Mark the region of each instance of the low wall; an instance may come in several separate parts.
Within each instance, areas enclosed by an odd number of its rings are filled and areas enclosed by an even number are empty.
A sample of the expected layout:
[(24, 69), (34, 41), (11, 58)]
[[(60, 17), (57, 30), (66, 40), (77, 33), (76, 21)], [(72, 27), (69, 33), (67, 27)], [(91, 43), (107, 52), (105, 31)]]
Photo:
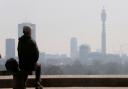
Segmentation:
[[(42, 82), (41, 82), (44, 87), (128, 87), (128, 76), (126, 75), (58, 75), (54, 76), (50, 75), (43, 75), (45, 76), (41, 76)], [(12, 76), (0, 76), (0, 88), (8, 88), (12, 87)], [(27, 84), (28, 87), (34, 87), (34, 81), (35, 77), (32, 75), (30, 76), (29, 76)]]

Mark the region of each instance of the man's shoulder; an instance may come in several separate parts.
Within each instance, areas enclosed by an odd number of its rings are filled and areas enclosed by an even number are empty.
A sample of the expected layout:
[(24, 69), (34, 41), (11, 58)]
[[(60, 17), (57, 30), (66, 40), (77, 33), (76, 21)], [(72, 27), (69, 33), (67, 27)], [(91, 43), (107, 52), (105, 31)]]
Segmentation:
[(18, 40), (20, 41), (25, 40), (26, 37), (24, 35), (20, 37), (19, 38)]
[(29, 40), (35, 43), (37, 42), (32, 38), (29, 39)]

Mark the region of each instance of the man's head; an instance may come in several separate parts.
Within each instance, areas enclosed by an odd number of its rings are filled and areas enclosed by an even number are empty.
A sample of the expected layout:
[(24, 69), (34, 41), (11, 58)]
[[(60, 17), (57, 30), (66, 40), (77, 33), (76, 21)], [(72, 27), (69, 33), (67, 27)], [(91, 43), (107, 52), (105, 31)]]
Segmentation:
[(23, 32), (25, 36), (31, 36), (31, 28), (28, 26), (24, 26), (23, 28)]
[(5, 64), (5, 68), (6, 66), (7, 71), (14, 73), (16, 73), (18, 70), (19, 72), (18, 63), (16, 60), (16, 59), (13, 58), (9, 58), (9, 60), (8, 58)]

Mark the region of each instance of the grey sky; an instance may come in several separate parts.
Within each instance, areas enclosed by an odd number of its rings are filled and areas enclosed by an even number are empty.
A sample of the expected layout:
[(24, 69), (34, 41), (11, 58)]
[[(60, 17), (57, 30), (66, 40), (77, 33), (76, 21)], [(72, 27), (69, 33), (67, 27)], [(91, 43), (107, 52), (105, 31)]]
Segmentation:
[[(97, 0), (0, 0), (0, 24), (1, 22), (0, 29), (0, 52), (4, 53), (5, 49), (4, 44), (5, 46), (5, 39), (8, 38), (13, 38), (17, 39), (17, 25), (18, 23), (27, 22), (31, 22), (36, 24), (37, 26), (37, 42), (39, 46), (39, 48), (41, 52), (57, 53), (64, 53), (69, 54), (69, 42), (71, 37), (77, 37), (79, 44), (86, 43), (90, 45), (92, 49), (92, 51), (94, 51), (98, 48), (100, 48), (101, 32), (101, 20), (100, 16), (103, 5), (105, 6), (107, 14), (107, 21), (106, 25), (107, 29), (107, 44), (108, 52), (115, 53), (119, 53), (120, 47), (120, 45), (128, 43), (128, 10), (127, 12), (128, 7), (127, 2), (128, 4), (128, 0)], [(123, 51), (128, 52), (128, 45), (123, 46)]]

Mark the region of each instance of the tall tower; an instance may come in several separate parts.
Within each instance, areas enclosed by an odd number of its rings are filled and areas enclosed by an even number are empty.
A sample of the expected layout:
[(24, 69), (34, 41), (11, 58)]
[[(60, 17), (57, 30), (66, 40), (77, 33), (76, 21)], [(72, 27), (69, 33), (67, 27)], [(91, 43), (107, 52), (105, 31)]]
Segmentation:
[(104, 54), (106, 54), (106, 20), (107, 16), (106, 11), (103, 7), (101, 15), (102, 24), (102, 28), (101, 41), (101, 52)]
[(71, 37), (70, 46), (70, 56), (72, 59), (76, 59), (78, 56), (77, 43), (77, 39), (73, 37), (72, 39)]
[(34, 40), (36, 40), (36, 30), (35, 32), (36, 28), (36, 25), (31, 23), (20, 23), (22, 24), (18, 24), (18, 38), (22, 36), (23, 34), (23, 27), (25, 26), (29, 26), (30, 27), (32, 31), (32, 35), (31, 35)]

